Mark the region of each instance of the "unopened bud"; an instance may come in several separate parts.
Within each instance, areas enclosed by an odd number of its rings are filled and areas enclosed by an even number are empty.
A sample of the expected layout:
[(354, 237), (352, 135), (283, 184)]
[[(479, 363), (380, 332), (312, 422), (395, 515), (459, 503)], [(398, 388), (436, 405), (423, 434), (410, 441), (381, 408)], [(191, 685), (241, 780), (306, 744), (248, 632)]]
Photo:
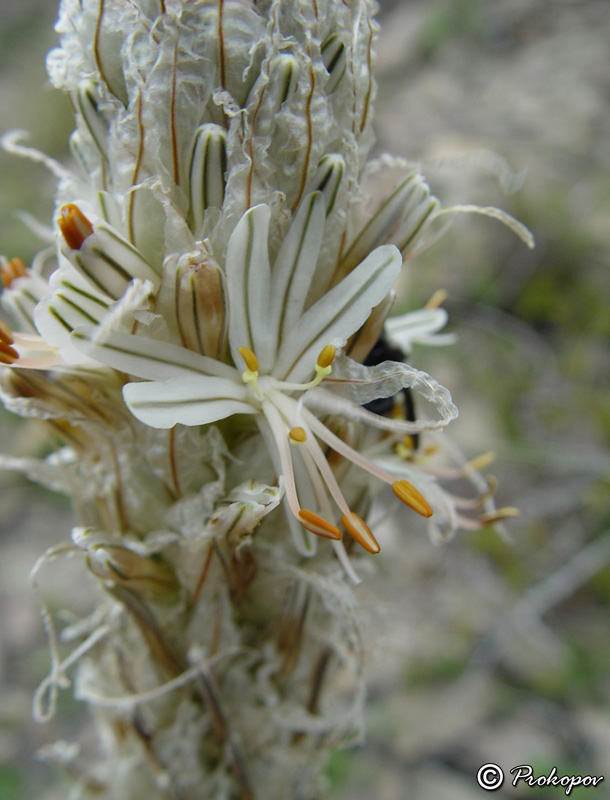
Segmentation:
[(87, 562), (91, 571), (100, 578), (124, 585), (141, 594), (157, 597), (166, 597), (174, 595), (179, 588), (179, 584), (173, 571), (163, 562), (154, 558), (140, 556), (126, 547), (106, 544), (91, 546), (88, 551)]
[(9, 288), (14, 280), (27, 276), (29, 272), (28, 268), (21, 258), (18, 257), (8, 260), (1, 256), (0, 261), (0, 274), (5, 288)]
[(370, 252), (380, 245), (388, 243), (394, 244), (402, 251), (408, 248), (422, 228), (426, 220), (439, 203), (435, 198), (430, 196), (429, 188), (420, 173), (410, 173), (400, 182), (383, 202), (350, 246), (340, 263), (334, 276), (333, 283), (337, 283), (353, 270)]
[(185, 347), (215, 359), (220, 358), (225, 346), (227, 334), (227, 318), (226, 295), (223, 272), (211, 255), (203, 253), (187, 255), (180, 260), (177, 268), (176, 283), (177, 287), (176, 306), (177, 322), (182, 341)]
[(213, 123), (208, 123), (199, 127), (196, 132), (190, 167), (190, 214), (192, 222), (192, 231), (197, 232), (202, 226), (205, 210), (210, 207), (222, 208), (225, 189), (225, 174), (227, 166), (226, 146), (227, 140), (226, 131), (220, 126)]
[(300, 66), (298, 61), (293, 55), (287, 54), (280, 54), (271, 61), (269, 69), (269, 73), (272, 89), (276, 95), (276, 105), (278, 110), (297, 90), (300, 70)]
[(93, 230), (93, 226), (89, 220), (74, 203), (69, 203), (62, 206), (59, 213), (58, 222), (59, 228), (68, 247), (73, 250), (80, 250), (86, 238), (92, 234)]
[(152, 266), (147, 262), (139, 251), (114, 228), (103, 220), (92, 224), (76, 205), (69, 203), (60, 208), (59, 226), (65, 241), (62, 251), (81, 275), (96, 289), (114, 299), (121, 298), (133, 277), (151, 281), (157, 287), (160, 281), (160, 276)]
[(321, 51), (324, 64), (329, 74), (329, 78), (324, 88), (327, 95), (334, 91), (345, 72), (346, 66), (346, 50), (345, 45), (337, 32), (329, 36), (321, 46)]
[(326, 216), (329, 216), (334, 207), (339, 187), (345, 171), (345, 160), (340, 154), (327, 154), (320, 161), (317, 170), (311, 183), (311, 190), (318, 190), (324, 195), (326, 211)]
[(99, 98), (96, 84), (91, 81), (82, 81), (75, 93), (75, 104), (86, 127), (93, 141), (103, 158), (107, 160), (107, 143), (108, 125), (99, 108)]

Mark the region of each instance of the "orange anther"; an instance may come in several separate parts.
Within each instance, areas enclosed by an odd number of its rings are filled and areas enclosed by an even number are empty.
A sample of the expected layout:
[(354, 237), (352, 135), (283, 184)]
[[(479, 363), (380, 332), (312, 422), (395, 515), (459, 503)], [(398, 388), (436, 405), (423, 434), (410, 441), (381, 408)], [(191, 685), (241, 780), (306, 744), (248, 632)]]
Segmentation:
[(342, 535), (339, 529), (319, 515), (306, 509), (299, 510), (299, 518), (304, 527), (311, 532), (322, 537), (334, 540), (340, 540)]
[(12, 347), (8, 344), (0, 340), (0, 363), (7, 364), (11, 364), (15, 362), (19, 357), (19, 353)]
[(380, 551), (380, 547), (373, 534), (362, 518), (353, 512), (351, 512), (351, 516), (342, 515), (342, 523), (352, 538), (371, 554), (376, 554)]
[(412, 484), (405, 480), (402, 480), (392, 483), (392, 489), (396, 496), (404, 503), (421, 515), (425, 517), (430, 517), (434, 514), (432, 508), (422, 495)]
[(8, 345), (13, 344), (14, 340), (11, 329), (0, 319), (0, 341)]
[(2, 259), (0, 266), (0, 274), (5, 287), (5, 288), (9, 288), (14, 280), (28, 275), (29, 271), (26, 265), (21, 258), (16, 257), (10, 260)]
[(80, 210), (75, 204), (69, 203), (61, 207), (58, 219), (58, 224), (65, 241), (69, 248), (79, 251), (84, 241), (93, 231), (93, 227), (90, 221)]

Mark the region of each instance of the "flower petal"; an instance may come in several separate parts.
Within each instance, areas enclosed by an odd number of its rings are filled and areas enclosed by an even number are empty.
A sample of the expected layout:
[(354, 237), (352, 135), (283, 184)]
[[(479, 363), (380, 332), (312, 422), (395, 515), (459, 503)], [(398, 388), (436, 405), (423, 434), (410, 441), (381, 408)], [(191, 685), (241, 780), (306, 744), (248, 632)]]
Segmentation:
[[(278, 340), (282, 340), (289, 335), (295, 319), (301, 318), (316, 267), (324, 230), (325, 216), (325, 206), (323, 196), (320, 192), (315, 192), (304, 198), (283, 242), (275, 262), (272, 275), (271, 322)], [(271, 363), (265, 366), (268, 370), (272, 367)]]
[(245, 386), (224, 378), (188, 376), (173, 379), (163, 382), (155, 381), (127, 384), (123, 389), (123, 394), (126, 404), (137, 419), (152, 427), (159, 428), (170, 428), (179, 423), (186, 425), (204, 425), (238, 413), (256, 414), (256, 410), (245, 401), (247, 391)]
[(262, 204), (249, 209), (241, 218), (230, 237), (227, 247), (225, 267), (230, 304), (229, 341), (232, 355), (236, 364), (242, 364), (242, 359), (238, 352), (240, 347), (247, 347), (259, 357), (275, 348), (268, 322), (270, 271), (268, 251), (268, 239), (270, 210), (268, 206)]
[(455, 335), (451, 334), (436, 336), (435, 334), (447, 324), (448, 314), (444, 308), (424, 309), (408, 312), (399, 316), (388, 318), (385, 323), (385, 330), (391, 343), (396, 345), (408, 354), (411, 350), (413, 343), (419, 343), (431, 345), (439, 345), (450, 344), (455, 341)]
[(395, 246), (386, 245), (376, 249), (343, 280), (309, 308), (293, 326), (289, 333), (283, 339), (273, 372), (274, 376), (291, 381), (302, 381), (311, 375), (318, 355), (324, 346), (330, 343), (340, 345), (366, 321), (372, 310), (389, 292), (400, 271), (403, 259)]
[(113, 331), (106, 332), (103, 337), (99, 337), (99, 330), (93, 327), (79, 328), (73, 333), (71, 338), (75, 346), (86, 355), (95, 360), (122, 372), (149, 380), (160, 380), (186, 377), (194, 375), (213, 376), (235, 381), (240, 379), (236, 370), (223, 363), (173, 344), (145, 337)]

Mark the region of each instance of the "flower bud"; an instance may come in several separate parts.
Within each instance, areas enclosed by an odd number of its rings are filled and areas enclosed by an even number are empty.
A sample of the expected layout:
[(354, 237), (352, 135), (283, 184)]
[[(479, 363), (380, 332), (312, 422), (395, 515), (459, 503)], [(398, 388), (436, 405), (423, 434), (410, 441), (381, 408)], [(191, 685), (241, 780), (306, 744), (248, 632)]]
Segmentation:
[(381, 204), (375, 213), (352, 243), (340, 263), (334, 277), (335, 284), (348, 274), (373, 250), (381, 244), (390, 243), (395, 244), (402, 250), (408, 247), (420, 231), (426, 220), (438, 203), (437, 199), (430, 196), (429, 188), (420, 173), (410, 173), (401, 181)]
[(72, 132), (69, 138), (69, 148), (75, 162), (82, 174), (88, 176), (90, 171), (84, 146), (81, 134), (78, 130)]
[(345, 45), (338, 33), (332, 33), (321, 46), (321, 51), (324, 64), (329, 74), (329, 78), (324, 88), (327, 95), (331, 94), (336, 88), (339, 82), (345, 73), (346, 65), (346, 50)]
[(221, 358), (225, 346), (227, 334), (227, 319), (226, 296), (223, 272), (209, 253), (197, 253), (184, 256), (179, 262), (176, 273), (176, 309), (178, 328), (185, 347), (215, 359)]
[(123, 295), (130, 281), (134, 278), (151, 281), (157, 287), (161, 278), (134, 246), (121, 236), (118, 231), (107, 223), (101, 220), (93, 224), (80, 210), (76, 205), (70, 203), (61, 207), (58, 222), (64, 241), (61, 247), (62, 252), (89, 284), (113, 299), (118, 299)]
[(2, 306), (20, 323), (22, 331), (35, 333), (37, 331), (33, 318), (33, 312), (36, 305), (49, 291), (45, 280), (30, 270), (21, 259), (17, 257), (10, 260), (0, 256), (0, 274), (5, 287), (1, 297)]
[(324, 195), (325, 201), (326, 216), (329, 216), (334, 207), (339, 187), (345, 171), (345, 159), (340, 155), (331, 153), (324, 156), (319, 162), (317, 170), (311, 183), (310, 191), (318, 190)]
[(213, 123), (208, 123), (197, 128), (190, 166), (190, 214), (192, 222), (192, 229), (195, 233), (201, 229), (205, 210), (209, 207), (221, 208), (223, 203), (225, 188), (225, 174), (227, 166), (226, 147), (227, 138), (225, 130), (220, 126)]
[(287, 54), (280, 54), (271, 61), (269, 68), (269, 75), (271, 84), (277, 95), (276, 102), (278, 110), (297, 90), (300, 70), (300, 66), (298, 61), (293, 55)]
[(80, 116), (100, 154), (103, 158), (107, 160), (107, 143), (108, 125), (99, 108), (99, 98), (97, 88), (95, 83), (91, 81), (83, 81), (74, 93), (75, 104)]
[(104, 580), (108, 580), (124, 585), (141, 594), (156, 597), (170, 597), (178, 591), (179, 584), (173, 571), (163, 562), (151, 557), (143, 557), (123, 546), (105, 544), (92, 546), (88, 549), (87, 560), (88, 566), (92, 573)]

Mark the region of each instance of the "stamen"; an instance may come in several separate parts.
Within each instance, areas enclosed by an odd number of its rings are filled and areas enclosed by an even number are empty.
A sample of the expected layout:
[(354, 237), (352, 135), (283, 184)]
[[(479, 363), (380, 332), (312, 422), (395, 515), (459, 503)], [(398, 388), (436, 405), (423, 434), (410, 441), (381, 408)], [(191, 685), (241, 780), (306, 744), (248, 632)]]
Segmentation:
[(395, 477), (343, 441), (336, 436), (306, 408), (302, 408), (302, 413), (303, 419), (315, 435), (317, 436), (334, 450), (361, 468), (385, 482), (391, 484), (395, 483)]
[(318, 366), (324, 369), (330, 367), (335, 357), (336, 353), (336, 349), (332, 344), (328, 344), (323, 348), (318, 357), (317, 362)]
[(298, 514), (300, 520), (304, 527), (311, 532), (322, 537), (334, 540), (340, 540), (342, 537), (340, 530), (334, 525), (315, 513), (306, 509), (301, 509)]
[(495, 461), (497, 455), (492, 451), (483, 453), (466, 463), (462, 469), (462, 473), (466, 478), (470, 470), (480, 471)]
[(2, 258), (0, 266), (0, 274), (5, 288), (9, 288), (14, 280), (23, 277), (27, 277), (29, 271), (22, 258), (16, 257), (9, 260)]
[(58, 222), (59, 227), (68, 247), (73, 250), (80, 250), (83, 243), (86, 238), (93, 233), (93, 227), (90, 221), (80, 210), (75, 204), (69, 203), (61, 207)]
[(482, 509), (487, 501), (491, 499), (495, 494), (498, 484), (497, 478), (491, 474), (487, 474), (484, 476), (489, 488), (484, 493), (479, 496), (477, 503), (477, 508)]
[(15, 362), (19, 357), (19, 353), (12, 347), (7, 343), (3, 341), (0, 341), (0, 363), (5, 364), (11, 364)]
[(520, 511), (515, 507), (503, 507), (491, 512), (489, 512), (479, 515), (479, 521), (484, 525), (491, 525), (504, 519), (510, 517), (516, 517), (520, 515)]
[(332, 363), (336, 354), (336, 349), (332, 344), (328, 344), (323, 348), (318, 357), (315, 367), (316, 376), (310, 382), (301, 384), (283, 381), (277, 381), (276, 386), (285, 391), (306, 391), (319, 385), (332, 371)]
[(395, 495), (404, 503), (421, 515), (425, 517), (430, 517), (434, 514), (432, 508), (419, 491), (410, 483), (404, 479), (399, 481), (395, 481), (392, 485), (392, 489)]
[(305, 430), (301, 427), (296, 427), (290, 428), (289, 432), (289, 436), (291, 443), (296, 444), (300, 444), (306, 441), (307, 438)]
[(440, 307), (444, 303), (448, 296), (448, 292), (443, 289), (439, 289), (435, 291), (426, 304), (424, 309), (430, 310), (434, 310)]
[(409, 434), (405, 434), (401, 442), (400, 442), (395, 445), (395, 451), (398, 456), (403, 459), (406, 460), (410, 459), (413, 455), (415, 444), (413, 437)]
[(8, 345), (14, 344), (14, 338), (11, 329), (0, 319), (0, 341)]
[(366, 550), (372, 554), (378, 553), (381, 549), (372, 532), (363, 520), (354, 512), (350, 512), (350, 516), (342, 515), (342, 523), (349, 534), (357, 542)]
[(243, 346), (238, 349), (238, 351), (246, 363), (247, 368), (242, 374), (242, 379), (245, 384), (251, 383), (255, 395), (258, 400), (263, 400), (264, 396), (258, 384), (258, 360), (256, 356), (250, 348)]
[(258, 360), (256, 356), (251, 349), (245, 346), (243, 346), (238, 349), (238, 351), (244, 360), (249, 371), (254, 372), (258, 372), (259, 366)]

